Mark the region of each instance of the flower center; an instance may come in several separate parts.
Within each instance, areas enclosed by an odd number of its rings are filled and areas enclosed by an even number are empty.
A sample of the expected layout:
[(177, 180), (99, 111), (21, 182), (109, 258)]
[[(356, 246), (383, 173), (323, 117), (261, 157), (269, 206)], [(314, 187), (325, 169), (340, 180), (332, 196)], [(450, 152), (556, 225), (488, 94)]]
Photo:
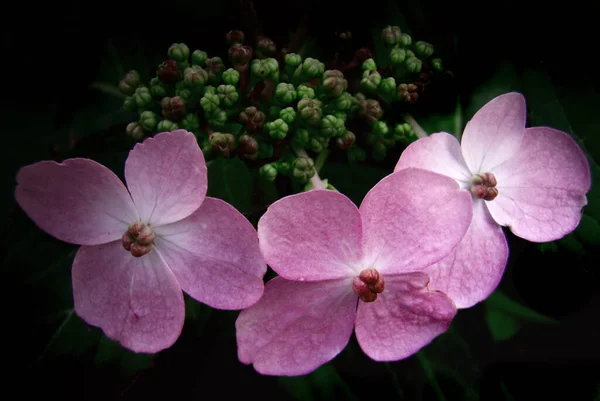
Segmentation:
[(472, 185), (470, 190), (473, 195), (478, 198), (490, 201), (496, 198), (498, 194), (498, 189), (496, 188), (497, 182), (495, 176), (491, 173), (482, 173), (484, 174), (474, 175), (471, 180)]
[(123, 248), (131, 253), (135, 257), (140, 257), (150, 252), (152, 248), (152, 244), (155, 238), (155, 235), (152, 230), (150, 224), (146, 224), (140, 221), (138, 221), (129, 226), (128, 230), (122, 237), (122, 242)]
[(358, 277), (355, 278), (352, 285), (353, 290), (363, 302), (374, 302), (377, 298), (377, 294), (382, 293), (384, 289), (384, 279), (375, 268), (369, 268), (361, 271)]

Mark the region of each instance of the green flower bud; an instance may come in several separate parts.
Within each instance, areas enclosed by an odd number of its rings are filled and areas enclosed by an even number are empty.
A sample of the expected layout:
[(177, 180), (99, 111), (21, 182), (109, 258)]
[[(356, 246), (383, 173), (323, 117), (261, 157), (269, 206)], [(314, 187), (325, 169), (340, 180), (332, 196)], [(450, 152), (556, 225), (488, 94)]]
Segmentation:
[(276, 99), (283, 105), (288, 104), (296, 100), (297, 94), (292, 84), (282, 82), (278, 84), (276, 88), (275, 95)]
[(161, 132), (170, 132), (179, 129), (179, 125), (176, 123), (167, 119), (164, 119), (157, 124), (156, 131), (160, 133)]
[(264, 123), (266, 117), (264, 113), (260, 111), (254, 106), (249, 106), (239, 114), (239, 119), (248, 131), (258, 131), (263, 129)]
[(303, 84), (302, 84), (297, 87), (297, 95), (298, 99), (302, 99), (305, 98), (314, 99), (315, 97), (315, 92), (313, 88)]
[(152, 96), (158, 98), (162, 98), (166, 96), (166, 91), (165, 84), (157, 77), (151, 79), (150, 84), (150, 92)]
[(443, 71), (443, 69), (442, 60), (439, 58), (435, 58), (431, 60), (431, 64), (434, 70), (438, 71), (439, 72)]
[(374, 160), (380, 162), (384, 160), (387, 154), (387, 148), (383, 142), (382, 141), (378, 141), (373, 144), (372, 151), (372, 156)]
[(230, 107), (238, 101), (239, 95), (234, 85), (221, 85), (217, 87), (217, 94), (220, 100), (221, 104), (227, 107)]
[(323, 74), (325, 70), (325, 64), (316, 59), (312, 58), (308, 57), (310, 58), (306, 58), (302, 64), (302, 71), (304, 75), (310, 79), (314, 78)]
[(286, 161), (281, 161), (281, 160), (277, 162), (277, 167), (279, 174), (287, 176), (289, 176), (292, 170), (292, 166), (290, 162)]
[(309, 146), (310, 150), (316, 153), (320, 153), (327, 146), (329, 139), (325, 139), (318, 137), (311, 137), (310, 140)]
[(184, 72), (186, 68), (189, 68), (190, 66), (189, 62), (185, 61), (183, 62), (177, 62), (177, 64), (179, 68), (180, 72)]
[(346, 149), (354, 145), (356, 138), (354, 134), (350, 131), (346, 131), (344, 135), (341, 136), (336, 139), (336, 144), (341, 150)]
[(138, 72), (134, 70), (130, 70), (125, 76), (119, 83), (119, 88), (122, 94), (129, 96), (132, 95), (140, 84), (140, 77)]
[(265, 126), (270, 136), (274, 139), (284, 139), (287, 135), (289, 127), (283, 119), (278, 119), (274, 121), (267, 123)]
[(314, 176), (316, 172), (314, 168), (314, 164), (311, 158), (304, 157), (297, 157), (292, 163), (292, 177), (301, 183), (305, 183)]
[(148, 107), (152, 102), (152, 96), (148, 88), (146, 87), (138, 87), (135, 91), (133, 98), (138, 109), (144, 109)]
[(377, 68), (375, 61), (371, 58), (365, 60), (362, 65), (362, 69), (363, 71), (367, 71), (376, 70)]
[(223, 82), (227, 85), (231, 85), (236, 86), (238, 83), (240, 79), (240, 74), (237, 70), (230, 68), (223, 72), (222, 76)]
[(356, 146), (351, 146), (353, 147), (347, 148), (347, 152), (348, 160), (351, 163), (355, 163), (357, 162), (366, 160), (366, 154), (365, 150)]
[(412, 39), (410, 35), (405, 33), (402, 33), (399, 38), (397, 43), (402, 47), (407, 47), (411, 45), (412, 41)]
[(213, 151), (222, 155), (225, 157), (229, 157), (235, 150), (235, 138), (232, 134), (228, 133), (215, 132), (210, 136), (209, 141)]
[(265, 60), (255, 59), (251, 61), (251, 68), (250, 66), (252, 76), (256, 78), (262, 79), (266, 78), (269, 74), (270, 73), (270, 69), (266, 63)]
[(190, 87), (186, 86), (183, 81), (179, 81), (176, 85), (176, 89), (175, 94), (183, 99), (187, 101), (191, 99), (193, 95), (193, 93)]
[(333, 137), (337, 137), (343, 135), (346, 131), (345, 125), (345, 121), (333, 115), (326, 115), (321, 119), (320, 124), (320, 134), (323, 136), (328, 138)]
[(194, 132), (199, 130), (200, 126), (200, 122), (198, 116), (194, 114), (189, 114), (185, 116), (186, 117), (182, 120), (181, 124), (184, 129), (190, 132)]
[(301, 128), (296, 131), (294, 135), (292, 140), (295, 147), (299, 147), (303, 148), (308, 146), (310, 142), (310, 133), (305, 129)]
[(203, 90), (204, 95), (209, 94), (217, 94), (216, 87), (212, 86), (205, 86)]
[(430, 56), (433, 54), (434, 50), (432, 45), (424, 41), (419, 41), (415, 43), (415, 49), (417, 53), (421, 56), (425, 58)]
[(335, 105), (338, 110), (346, 111), (351, 109), (352, 103), (353, 98), (351, 94), (347, 92), (343, 92), (335, 101)]
[(132, 138), (136, 140), (141, 140), (144, 136), (145, 134), (142, 128), (139, 124), (138, 122), (132, 122), (127, 125), (126, 130), (126, 134)]
[(219, 127), (223, 125), (227, 120), (227, 114), (224, 110), (218, 109), (211, 113), (206, 116), (208, 123), (212, 126)]
[(362, 86), (370, 90), (376, 90), (379, 86), (381, 82), (382, 78), (380, 74), (376, 71), (364, 71), (362, 80), (361, 81)]
[(136, 110), (137, 106), (135, 100), (132, 96), (128, 96), (130, 97), (126, 97), (123, 104), (123, 109), (128, 112), (133, 112)]
[(220, 103), (220, 99), (218, 95), (214, 93), (205, 93), (203, 97), (201, 98), (200, 103), (205, 112), (209, 114), (213, 113), (217, 110)]
[(292, 107), (288, 107), (286, 108), (281, 110), (279, 116), (280, 118), (288, 124), (292, 124), (296, 117), (296, 113), (294, 109)]
[(274, 149), (272, 144), (265, 142), (261, 142), (258, 151), (258, 158), (261, 159), (267, 159), (273, 157), (274, 153)]
[(298, 54), (293, 53), (289, 53), (285, 55), (285, 66), (291, 69), (296, 69), (302, 62), (302, 57)]
[(373, 133), (379, 137), (383, 137), (387, 135), (389, 132), (389, 128), (385, 122), (383, 121), (378, 121), (373, 124)]
[(202, 85), (206, 83), (208, 79), (208, 73), (201, 67), (197, 65), (193, 65), (192, 67), (189, 67), (184, 70), (184, 84), (190, 87), (196, 87)]
[(304, 98), (299, 101), (297, 106), (297, 110), (301, 118), (308, 123), (314, 126), (316, 126), (319, 122), (321, 120), (322, 110), (317, 101), (312, 99)]
[(206, 52), (199, 50), (195, 50), (192, 54), (191, 60), (193, 65), (205, 66), (208, 58), (208, 56)]
[(162, 114), (165, 117), (173, 121), (177, 121), (181, 119), (185, 115), (186, 111), (186, 103), (184, 99), (178, 96), (172, 98), (168, 97), (163, 98), (161, 102)]
[(384, 79), (383, 79), (379, 88), (383, 93), (389, 96), (395, 96), (397, 91), (395, 79), (393, 77), (389, 77)]
[(405, 63), (406, 67), (409, 72), (416, 73), (420, 72), (422, 67), (422, 61), (419, 59), (415, 57), (410, 57), (412, 58), (407, 59)]
[(348, 117), (346, 113), (342, 111), (338, 111), (333, 114), (336, 118), (340, 119), (345, 122), (347, 121), (347, 117)]
[(396, 124), (395, 126), (393, 138), (395, 141), (403, 143), (407, 145), (418, 139), (409, 123), (403, 123), (401, 124)]
[(393, 48), (390, 52), (390, 60), (393, 65), (397, 66), (401, 64), (405, 61), (406, 57), (406, 51), (402, 48)]
[(173, 43), (168, 50), (168, 56), (169, 58), (179, 62), (184, 62), (188, 59), (190, 51), (187, 45), (180, 43)]
[(347, 81), (344, 77), (343, 73), (338, 70), (326, 70), (323, 75), (323, 87), (325, 91), (329, 96), (333, 97), (337, 97), (341, 95), (347, 88)]
[(264, 62), (268, 70), (270, 75), (273, 76), (279, 73), (279, 65), (278, 61), (274, 58), (268, 58), (264, 60)]
[(381, 35), (384, 42), (385, 43), (389, 45), (394, 45), (399, 42), (399, 39), (402, 33), (401, 32), (400, 28), (396, 26), (386, 26), (382, 31)]
[(141, 113), (139, 121), (140, 126), (146, 131), (150, 132), (154, 130), (155, 129), (158, 122), (158, 117), (155, 112), (149, 111), (148, 110)]
[(267, 181), (272, 182), (276, 179), (278, 173), (277, 166), (273, 163), (268, 163), (270, 164), (266, 164), (259, 169), (259, 173), (261, 177)]
[(416, 57), (415, 53), (412, 50), (406, 49), (406, 57), (407, 59), (412, 57)]

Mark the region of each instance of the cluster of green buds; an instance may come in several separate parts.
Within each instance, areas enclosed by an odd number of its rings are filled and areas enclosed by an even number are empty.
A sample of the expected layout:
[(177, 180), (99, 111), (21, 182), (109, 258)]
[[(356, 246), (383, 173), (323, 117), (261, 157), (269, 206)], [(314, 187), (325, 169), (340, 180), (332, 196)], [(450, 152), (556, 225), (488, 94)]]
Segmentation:
[[(363, 57), (361, 61), (364, 72), (363, 85), (366, 90), (379, 96), (379, 100), (369, 99), (362, 93), (348, 93), (348, 82), (342, 71), (335, 69), (326, 69), (325, 64), (317, 59), (280, 51), (269, 38), (259, 37), (253, 47), (245, 43), (245, 35), (240, 30), (231, 30), (225, 37), (228, 47), (228, 67), (220, 57), (211, 57), (201, 49), (192, 51), (183, 43), (172, 44), (167, 51), (168, 58), (160, 64), (148, 84), (143, 84), (138, 72), (130, 70), (120, 82), (119, 89), (125, 96), (124, 109), (138, 114), (138, 119), (127, 126), (126, 133), (137, 140), (162, 132), (182, 128), (195, 134), (207, 158), (237, 156), (260, 167), (261, 176), (272, 181), (279, 175), (287, 176), (301, 183), (306, 183), (315, 173), (315, 166), (310, 158), (296, 156), (299, 148), (318, 154), (333, 146), (345, 151), (351, 162), (365, 160), (367, 152), (358, 146), (355, 133), (347, 128), (353, 119), (366, 121), (367, 132), (360, 132), (365, 144), (371, 146), (373, 159), (381, 160), (389, 148), (399, 141), (409, 143), (413, 134), (408, 124), (389, 124), (382, 120), (383, 110), (380, 104), (380, 99), (397, 100), (406, 94), (410, 98), (415, 91), (413, 83), (396, 85), (394, 77), (385, 78), (380, 75), (372, 58)], [(412, 39), (398, 30), (385, 28), (384, 40), (394, 49), (412, 53), (411, 57), (429, 57), (434, 50), (430, 47), (415, 43), (415, 54), (409, 48)]]
[(361, 83), (365, 91), (378, 97), (387, 103), (391, 103), (399, 101), (411, 104), (416, 102), (429, 82), (433, 74), (444, 72), (441, 59), (432, 57), (434, 53), (434, 49), (432, 45), (424, 41), (413, 42), (412, 38), (409, 34), (401, 32), (400, 28), (396, 26), (386, 26), (381, 33), (382, 39), (386, 46), (387, 55), (385, 65), (378, 67), (373, 59), (369, 59), (363, 62), (362, 66), (363, 72)]

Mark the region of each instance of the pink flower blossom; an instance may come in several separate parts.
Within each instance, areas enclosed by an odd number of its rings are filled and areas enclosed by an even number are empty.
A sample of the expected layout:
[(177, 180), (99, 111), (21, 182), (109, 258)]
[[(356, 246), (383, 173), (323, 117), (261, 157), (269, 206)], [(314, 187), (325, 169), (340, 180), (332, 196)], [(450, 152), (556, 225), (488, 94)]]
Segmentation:
[(347, 344), (354, 328), (359, 344), (367, 355), (378, 361), (398, 360), (410, 356), (447, 329), (456, 312), (453, 302), (445, 294), (427, 289), (429, 277), (420, 270), (444, 257), (460, 240), (468, 228), (472, 212), (472, 199), (453, 180), (438, 174), (418, 169), (408, 169), (385, 178), (371, 189), (358, 209), (344, 194), (327, 190), (315, 190), (286, 197), (272, 204), (257, 224), (260, 247), (267, 263), (280, 275), (266, 283), (264, 295), (256, 304), (241, 312), (236, 322), (238, 355), (241, 362), (253, 365), (259, 373), (271, 375), (299, 375), (307, 373), (334, 358)]
[(222, 200), (206, 197), (207, 175), (205, 160), (193, 134), (180, 129), (171, 133), (161, 133), (136, 145), (130, 153), (125, 164), (126, 188), (118, 177), (107, 168), (89, 159), (75, 158), (62, 162), (44, 161), (21, 168), (17, 176), (16, 199), (28, 216), (43, 230), (60, 240), (81, 245), (71, 266), (75, 312), (91, 325), (100, 327), (108, 337), (137, 352), (155, 353), (172, 345), (181, 333), (185, 314), (182, 290), (197, 300), (219, 309), (241, 309), (255, 303), (263, 293), (263, 276), (266, 270), (254, 228), (239, 212)]
[(495, 98), (481, 108), (467, 124), (460, 144), (455, 137), (447, 133), (437, 133), (412, 143), (402, 154), (394, 171), (412, 167), (424, 168), (454, 178), (465, 191), (471, 191), (473, 198), (473, 219), (469, 230), (457, 248), (444, 259), (426, 270), (431, 276), (431, 287), (447, 293), (460, 309), (469, 307), (489, 296), (497, 286), (505, 269), (508, 256), (508, 247), (501, 226), (509, 227), (515, 235), (533, 242), (554, 241), (573, 231), (579, 223), (591, 183), (589, 164), (582, 150), (568, 134), (549, 127), (526, 128), (526, 106), (524, 97), (518, 93), (508, 93)]

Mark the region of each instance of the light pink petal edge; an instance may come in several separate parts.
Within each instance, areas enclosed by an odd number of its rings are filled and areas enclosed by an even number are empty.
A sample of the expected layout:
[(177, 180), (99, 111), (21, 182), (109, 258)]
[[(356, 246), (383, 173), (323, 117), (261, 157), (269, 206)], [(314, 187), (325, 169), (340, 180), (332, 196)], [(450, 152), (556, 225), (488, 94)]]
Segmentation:
[(183, 290), (197, 300), (217, 309), (243, 309), (255, 303), (262, 295), (264, 286), (263, 279), (267, 266), (260, 252), (256, 230), (248, 220), (232, 206), (219, 199), (206, 197), (200, 208), (187, 218), (171, 224), (159, 227), (155, 231), (156, 235), (155, 246), (175, 275)]
[(289, 281), (277, 276), (266, 284), (264, 295), (256, 304), (241, 312), (236, 322), (236, 332), (239, 360), (245, 364), (252, 364), (259, 373), (267, 375), (292, 376), (307, 374), (332, 359), (344, 349), (350, 339), (355, 321), (357, 296), (352, 292), (350, 279), (309, 282)]
[(180, 220), (192, 214), (201, 204), (206, 194), (207, 188), (207, 170), (204, 156), (193, 134), (184, 130), (160, 133), (139, 143), (131, 150), (125, 165), (125, 176), (128, 188), (141, 217), (142, 221), (150, 223), (155, 227)]
[(92, 160), (79, 158), (65, 160), (62, 164), (51, 161), (44, 161), (20, 168), (16, 178), (18, 184), (15, 191), (15, 198), (24, 211), (41, 229), (60, 240), (71, 243), (85, 245), (95, 245), (109, 242), (121, 238), (130, 224), (138, 218), (137, 212), (127, 190), (119, 178), (106, 167)]

